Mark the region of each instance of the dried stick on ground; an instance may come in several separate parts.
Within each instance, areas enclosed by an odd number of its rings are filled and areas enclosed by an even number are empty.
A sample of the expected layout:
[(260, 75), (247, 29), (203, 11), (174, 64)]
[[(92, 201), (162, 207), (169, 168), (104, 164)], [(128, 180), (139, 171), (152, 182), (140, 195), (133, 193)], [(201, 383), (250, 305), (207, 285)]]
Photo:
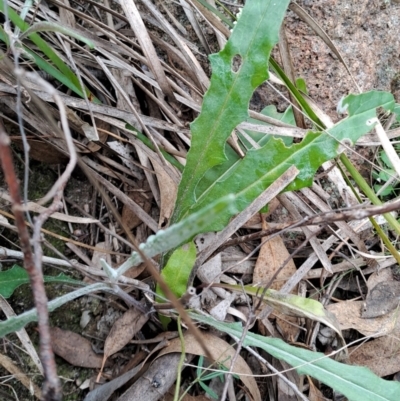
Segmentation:
[(2, 120), (0, 118), (0, 160), (12, 201), (12, 207), (24, 257), (24, 266), (29, 275), (33, 294), (38, 316), (38, 322), (40, 338), (40, 356), (44, 370), (45, 381), (43, 389), (43, 400), (61, 400), (61, 389), (56, 370), (54, 355), (51, 347), (48, 320), (47, 298), (45, 292), (42, 272), (40, 268), (36, 268), (33, 257), (29, 233), (24, 219), (19, 186), (15, 172), (11, 152), (9, 145), (10, 142)]
[(8, 140), (4, 125), (0, 120), (0, 157), (2, 166), (12, 202), (12, 207), (24, 257), (24, 265), (30, 277), (33, 295), (37, 310), (40, 339), (40, 357), (43, 365), (45, 381), (43, 388), (43, 399), (47, 401), (61, 400), (62, 396), (60, 383), (57, 374), (55, 360), (52, 348), (47, 305), (48, 301), (44, 287), (42, 268), (41, 227), (50, 215), (62, 207), (61, 199), (63, 194), (63, 190), (77, 162), (77, 157), (69, 129), (68, 122), (64, 106), (55, 89), (37, 75), (30, 73), (25, 74), (22, 70), (17, 72), (23, 82), (25, 76), (36, 80), (53, 98), (59, 108), (61, 124), (63, 129), (70, 159), (66, 169), (43, 199), (42, 203), (54, 198), (53, 203), (43, 212), (37, 218), (34, 225), (33, 246), (35, 251), (33, 256), (28, 230), (24, 220), (18, 182), (15, 172)]

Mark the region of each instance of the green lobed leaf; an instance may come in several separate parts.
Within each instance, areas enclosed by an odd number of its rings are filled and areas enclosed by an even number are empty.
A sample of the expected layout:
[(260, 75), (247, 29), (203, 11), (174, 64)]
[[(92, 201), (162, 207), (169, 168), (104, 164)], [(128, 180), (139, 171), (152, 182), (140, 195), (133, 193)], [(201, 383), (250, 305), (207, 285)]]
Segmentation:
[(381, 107), (388, 111), (394, 111), (395, 103), (393, 95), (391, 93), (382, 91), (371, 91), (359, 95), (351, 94), (346, 97), (340, 102), (342, 107), (346, 108), (349, 114), (350, 115), (354, 115), (361, 114), (365, 112), (369, 112), (370, 114), (368, 118), (376, 117), (376, 113), (374, 112), (377, 107)]
[[(191, 126), (192, 136), (192, 144), (187, 157), (187, 162), (178, 191), (177, 200), (172, 222), (179, 221), (187, 215), (191, 206), (196, 202), (195, 194), (197, 185), (207, 171), (213, 167), (226, 161), (224, 150), (226, 141), (234, 128), (241, 122), (248, 118), (247, 108), (254, 89), (268, 78), (267, 65), (271, 50), (278, 40), (278, 34), (289, 0), (283, 0), (279, 2), (268, 0), (249, 0), (243, 9), (240, 17), (225, 47), (219, 53), (209, 56), (213, 72), (210, 87), (204, 98), (201, 112), (199, 116)], [(239, 68), (237, 72), (233, 65), (234, 59), (239, 59)]]
[[(185, 293), (187, 286), (187, 281), (196, 259), (196, 247), (192, 241), (175, 250), (170, 257), (167, 264), (162, 270), (161, 274), (171, 291), (178, 297)], [(157, 294), (164, 295), (158, 285), (157, 290)]]
[[(339, 155), (341, 151), (341, 142), (350, 145), (354, 144), (361, 136), (369, 132), (373, 127), (368, 121), (376, 116), (376, 107), (382, 107), (390, 111), (394, 106), (393, 95), (386, 92), (372, 91), (356, 95), (350, 95), (344, 99), (343, 104), (347, 106), (349, 116), (338, 123), (326, 132), (309, 132), (301, 142), (288, 147), (279, 139), (272, 138), (260, 149), (249, 150), (245, 157), (234, 164), (199, 197), (197, 201), (189, 210), (193, 212), (202, 207), (213, 199), (222, 197), (227, 193), (232, 193), (236, 195), (235, 202), (235, 208), (240, 211), (246, 207), (282, 174), (290, 165), (295, 165), (300, 171), (296, 179), (284, 191), (297, 190), (311, 185), (315, 173), (321, 164)], [(214, 232), (223, 229), (231, 216), (228, 212), (223, 212), (211, 227)]]
[(400, 104), (396, 103), (393, 111), (396, 116), (396, 122), (399, 122), (400, 120)]
[[(283, 360), (295, 368), (301, 374), (309, 375), (313, 377), (341, 393), (351, 401), (398, 401), (400, 392), (400, 383), (381, 379), (365, 367), (348, 365), (336, 361), (323, 354), (292, 346), (277, 338), (266, 337), (247, 332), (243, 345), (261, 348), (276, 358)], [(191, 318), (199, 322), (207, 324), (216, 329), (240, 339), (243, 333), (240, 323), (230, 324), (218, 321), (210, 317), (190, 312)]]
[[(260, 113), (264, 115), (294, 126), (296, 126), (292, 106), (290, 106), (282, 113), (278, 112), (274, 105), (269, 105), (264, 108)], [(293, 137), (287, 136), (271, 135), (253, 131), (247, 130), (246, 131), (259, 146), (263, 146), (273, 137), (282, 139), (286, 146), (290, 146), (293, 142)], [(260, 125), (273, 126), (265, 122), (259, 121), (250, 117), (247, 120), (247, 122), (254, 123)], [(241, 137), (240, 131), (238, 136)]]
[[(30, 282), (29, 275), (25, 269), (17, 265), (13, 265), (12, 268), (4, 271), (0, 271), (0, 295), (5, 298), (9, 298), (13, 293), (15, 289), (24, 284), (29, 284)], [(63, 274), (59, 274), (58, 276), (44, 276), (44, 282), (48, 283), (53, 282), (68, 284), (81, 285), (85, 285), (84, 283), (78, 280), (73, 279)]]

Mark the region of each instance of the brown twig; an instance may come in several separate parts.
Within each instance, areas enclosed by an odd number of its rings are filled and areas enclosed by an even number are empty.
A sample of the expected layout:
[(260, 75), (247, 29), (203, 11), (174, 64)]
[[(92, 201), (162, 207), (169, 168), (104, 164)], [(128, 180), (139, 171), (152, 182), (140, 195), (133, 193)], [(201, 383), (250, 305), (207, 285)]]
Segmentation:
[(259, 239), (265, 236), (269, 236), (276, 233), (304, 226), (324, 224), (338, 221), (351, 220), (361, 220), (368, 217), (388, 213), (400, 209), (400, 199), (398, 201), (377, 206), (364, 206), (362, 205), (353, 207), (334, 210), (306, 217), (296, 222), (285, 224), (280, 224), (272, 228), (243, 236), (226, 241), (222, 246), (224, 248), (250, 241)]
[(41, 229), (43, 224), (49, 216), (62, 207), (61, 199), (63, 194), (63, 190), (76, 164), (77, 157), (69, 127), (65, 108), (57, 92), (51, 85), (36, 74), (26, 73), (22, 70), (15, 70), (15, 74), (23, 84), (27, 77), (39, 84), (50, 94), (59, 108), (60, 118), (70, 159), (66, 168), (63, 173), (41, 201), (45, 203), (53, 198), (52, 204), (43, 212), (37, 218), (34, 225), (34, 232), (32, 240), (35, 253), (33, 257), (28, 230), (24, 220), (18, 181), (15, 172), (9, 145), (9, 139), (6, 133), (4, 125), (1, 120), (0, 131), (0, 144), (1, 148), (0, 155), (2, 166), (9, 189), (12, 202), (12, 207), (21, 244), (24, 255), (24, 264), (30, 278), (34, 300), (38, 316), (38, 324), (40, 339), (40, 356), (44, 369), (43, 400), (48, 401), (56, 401), (61, 400), (62, 394), (51, 343), (51, 337), (49, 329), (49, 319), (47, 306), (48, 300), (45, 292), (42, 269), (42, 260), (43, 254), (41, 244)]
[(43, 394), (44, 400), (55, 401), (61, 400), (61, 389), (56, 370), (55, 360), (51, 345), (48, 318), (47, 299), (44, 286), (42, 270), (35, 265), (35, 263), (30, 242), (30, 236), (24, 219), (18, 180), (14, 168), (11, 151), (9, 146), (10, 142), (2, 120), (0, 118), (0, 160), (12, 201), (12, 209), (15, 217), (15, 221), (19, 236), (22, 250), (24, 257), (24, 266), (29, 275), (34, 299), (38, 316), (38, 325), (40, 337), (40, 357), (43, 365), (45, 381), (43, 389)]

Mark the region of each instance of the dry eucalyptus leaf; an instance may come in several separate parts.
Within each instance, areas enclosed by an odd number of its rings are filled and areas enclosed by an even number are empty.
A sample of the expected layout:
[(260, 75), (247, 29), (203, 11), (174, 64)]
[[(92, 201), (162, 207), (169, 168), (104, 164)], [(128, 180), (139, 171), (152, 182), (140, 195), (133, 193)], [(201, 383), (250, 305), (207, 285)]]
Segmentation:
[[(59, 151), (57, 149), (54, 145), (40, 140), (33, 139), (29, 139), (28, 142), (30, 150), (29, 153), (30, 158), (44, 163), (51, 164), (62, 164), (68, 162), (68, 157)], [(15, 143), (19, 149), (23, 150), (23, 145), (22, 141), (18, 138), (14, 138), (12, 143)]]
[(89, 368), (100, 368), (102, 365), (102, 356), (97, 354), (93, 351), (91, 342), (77, 333), (61, 329), (53, 326), (50, 330), (53, 350), (55, 354), (61, 357), (74, 366)]
[(322, 393), (315, 385), (313, 381), (310, 377), (308, 377), (309, 385), (309, 393), (308, 397), (309, 401), (328, 401), (328, 399), (324, 397)]
[[(253, 278), (253, 283), (259, 286), (268, 285), (273, 277), (290, 255), (281, 237), (276, 236), (264, 242), (268, 237), (262, 239), (264, 243), (261, 247), (259, 255), (254, 269)], [(283, 337), (287, 339), (296, 339), (299, 333), (298, 322), (298, 318), (286, 316), (282, 318), (279, 313), (275, 313), (277, 318), (276, 323), (282, 333)], [(279, 290), (285, 283), (297, 270), (292, 258), (279, 273), (269, 288)], [(265, 222), (265, 214), (262, 217), (262, 229), (265, 230), (269, 228), (268, 223)], [(295, 292), (298, 286), (292, 291)]]
[[(152, 194), (149, 190), (149, 186), (148, 186), (147, 182), (143, 182), (143, 187), (142, 189), (144, 193), (141, 193), (136, 190), (128, 193), (127, 195), (147, 213), (149, 213), (151, 209)], [(124, 204), (122, 211), (122, 219), (128, 229), (131, 230), (137, 227), (142, 221), (128, 206)]]
[[(259, 256), (256, 263), (253, 275), (253, 283), (259, 285), (267, 285), (275, 274), (290, 255), (281, 237), (280, 236), (276, 236), (263, 243), (263, 244), (260, 250)], [(272, 289), (279, 290), (283, 285), (297, 270), (293, 260), (290, 260), (279, 273), (270, 287)], [(267, 223), (263, 221), (263, 230), (265, 230), (269, 227)], [(263, 238), (263, 242), (269, 238), (267, 237)]]
[(380, 337), (392, 332), (396, 325), (397, 319), (396, 310), (384, 316), (377, 317), (373, 319), (365, 319), (361, 317), (361, 311), (364, 305), (363, 301), (343, 301), (338, 303), (328, 305), (326, 309), (334, 314), (339, 323), (341, 330), (354, 329), (366, 336)]
[(153, 162), (153, 167), (156, 174), (160, 192), (161, 203), (160, 208), (159, 227), (167, 227), (173, 212), (175, 204), (178, 188), (177, 184), (174, 181), (168, 174), (163, 167), (156, 162)]
[(119, 318), (115, 322), (112, 327), (109, 333), (105, 342), (104, 349), (104, 363), (108, 357), (122, 349), (133, 337), (143, 326), (148, 320), (148, 316), (144, 314), (138, 310), (134, 308), (130, 308)]
[[(215, 360), (219, 361), (222, 364), (229, 370), (232, 358), (235, 354), (236, 350), (225, 341), (213, 335), (206, 332), (202, 332), (203, 341), (207, 344), (208, 349)], [(253, 373), (243, 358), (239, 355), (233, 368), (233, 372), (238, 375), (249, 391), (254, 401), (261, 401), (260, 393), (255, 378), (251, 376)], [(185, 333), (184, 337), (185, 343), (185, 352), (189, 354), (200, 355), (205, 356), (204, 350), (193, 335)], [(168, 347), (161, 351), (160, 356), (170, 353), (181, 353), (181, 341), (179, 337), (171, 341)]]
[(350, 360), (350, 364), (364, 366), (370, 369), (378, 376), (382, 377), (394, 374), (400, 370), (400, 341), (399, 339), (400, 329), (398, 324), (395, 331), (392, 335), (388, 335), (363, 344), (354, 346), (349, 349)]

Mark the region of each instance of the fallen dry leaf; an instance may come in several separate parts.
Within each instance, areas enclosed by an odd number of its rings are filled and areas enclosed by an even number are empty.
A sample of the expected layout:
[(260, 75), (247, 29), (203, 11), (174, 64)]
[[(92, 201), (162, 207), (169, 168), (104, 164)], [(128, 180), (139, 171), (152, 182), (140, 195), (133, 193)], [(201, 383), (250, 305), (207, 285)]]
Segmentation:
[[(68, 157), (64, 154), (59, 151), (55, 146), (49, 143), (39, 140), (33, 139), (29, 139), (28, 142), (30, 150), (29, 153), (30, 158), (42, 162), (42, 163), (53, 164), (68, 163)], [(23, 150), (23, 146), (22, 141), (18, 138), (14, 138), (13, 141), (18, 147), (19, 149)]]
[[(215, 360), (220, 361), (226, 368), (230, 369), (230, 362), (236, 351), (234, 348), (225, 341), (207, 332), (202, 332), (203, 340), (206, 344), (211, 354)], [(261, 397), (255, 378), (251, 376), (253, 373), (243, 358), (239, 354), (233, 369), (234, 373), (239, 375), (240, 378), (252, 395), (254, 401), (261, 401)], [(204, 350), (193, 335), (185, 333), (184, 337), (185, 343), (185, 352), (189, 354), (200, 355), (205, 356)], [(169, 346), (162, 350), (158, 357), (173, 352), (181, 353), (181, 341), (179, 337), (170, 341)]]
[[(143, 193), (136, 191), (129, 192), (127, 195), (147, 213), (149, 213), (151, 209), (151, 204), (152, 196), (148, 186), (147, 182), (143, 182)], [(143, 222), (141, 220), (128, 206), (124, 205), (122, 211), (122, 219), (124, 223), (129, 230), (133, 229)]]
[[(326, 308), (335, 315), (339, 323), (342, 330), (353, 328), (366, 336), (379, 337), (383, 336), (397, 330), (397, 325), (400, 329), (396, 310), (393, 310), (385, 315), (378, 316), (376, 310), (379, 309), (379, 302), (374, 304), (375, 312), (371, 311), (366, 313), (366, 303), (362, 301), (344, 301), (329, 305)], [(370, 291), (382, 282), (392, 282), (393, 280), (391, 269), (383, 269), (385, 270), (372, 274), (368, 279), (367, 285)], [(367, 318), (369, 312), (372, 315), (377, 315), (370, 318)]]
[(368, 279), (367, 285), (368, 287), (368, 294), (362, 312), (362, 318), (373, 318), (384, 315), (395, 309), (399, 306), (400, 286), (400, 282), (394, 280), (392, 272), (389, 268), (382, 271), (371, 275)]
[[(262, 285), (268, 285), (273, 277), (290, 255), (281, 237), (276, 236), (263, 243), (254, 269), (253, 278), (253, 284)], [(281, 317), (278, 312), (273, 314), (277, 317), (276, 323), (279, 327), (282, 333), (283, 337), (292, 341), (297, 338), (299, 333), (298, 322), (298, 318), (289, 316)], [(279, 290), (285, 283), (297, 270), (292, 258), (278, 274), (269, 288)], [(262, 229), (265, 230), (269, 227), (265, 220), (265, 214), (262, 217)], [(295, 293), (297, 290), (297, 285), (292, 292)], [(260, 327), (263, 333), (266, 330)], [(261, 240), (264, 241), (269, 237), (266, 237)]]
[(338, 303), (328, 305), (326, 309), (333, 313), (339, 323), (341, 330), (354, 329), (366, 336), (380, 337), (393, 331), (396, 325), (397, 317), (395, 311), (383, 316), (370, 319), (365, 319), (361, 317), (361, 311), (364, 306), (364, 302), (360, 301), (343, 301)]
[(309, 392), (308, 397), (309, 401), (327, 401), (328, 399), (324, 397), (321, 391), (316, 387), (314, 383), (310, 377), (308, 377), (309, 385)]
[[(144, 325), (148, 321), (148, 316), (144, 314), (135, 308), (130, 308), (119, 318), (114, 323), (106, 339), (104, 347), (104, 356), (103, 362), (104, 364), (108, 357), (122, 349)], [(103, 370), (103, 366), (101, 366), (101, 371)]]
[(55, 354), (61, 357), (74, 366), (89, 368), (101, 368), (103, 357), (97, 354), (93, 351), (91, 342), (77, 333), (61, 329), (53, 326), (50, 330), (52, 341), (52, 346)]
[(160, 191), (160, 197), (161, 201), (160, 208), (159, 227), (167, 227), (171, 216), (174, 209), (177, 192), (178, 188), (176, 183), (171, 178), (162, 166), (161, 166), (156, 162), (154, 162), (153, 165), (154, 170), (157, 176), (157, 179)]
[[(263, 244), (260, 250), (259, 256), (256, 263), (253, 275), (253, 284), (261, 285), (267, 285), (282, 265), (288, 258), (290, 255), (281, 237), (280, 236), (276, 236), (263, 243)], [(279, 273), (270, 287), (272, 289), (279, 290), (284, 284), (296, 271), (296, 267), (293, 261), (291, 259)], [(263, 220), (262, 229), (264, 230), (268, 229), (268, 224)], [(269, 237), (264, 237), (263, 240), (264, 241)]]
[(400, 342), (399, 338), (400, 330), (399, 324), (392, 334), (350, 348), (349, 351), (350, 363), (354, 365), (358, 365), (366, 367), (373, 371), (377, 375), (381, 377), (394, 374), (400, 370)]

